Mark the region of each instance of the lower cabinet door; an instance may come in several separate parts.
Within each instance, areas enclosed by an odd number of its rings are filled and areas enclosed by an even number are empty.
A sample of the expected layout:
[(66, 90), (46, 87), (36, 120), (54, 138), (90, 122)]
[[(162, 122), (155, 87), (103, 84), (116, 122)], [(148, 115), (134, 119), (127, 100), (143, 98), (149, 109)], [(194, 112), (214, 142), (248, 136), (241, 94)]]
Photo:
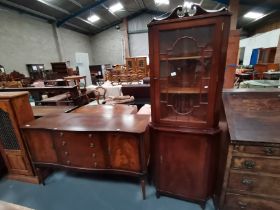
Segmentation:
[(279, 210), (280, 208), (280, 201), (278, 200), (263, 199), (259, 197), (244, 195), (235, 194), (227, 193), (226, 195), (225, 204), (222, 210), (238, 210), (242, 209), (247, 210)]
[(141, 168), (140, 161), (140, 149), (139, 140), (137, 136), (132, 134), (126, 133), (110, 133), (112, 134), (107, 134), (108, 145), (110, 154), (110, 163), (112, 168), (115, 169), (126, 170), (131, 171), (140, 172)]
[(209, 192), (209, 185), (213, 184), (214, 182), (212, 173), (215, 171), (215, 168), (211, 168), (211, 163), (210, 150), (206, 136), (200, 135), (184, 134), (168, 132), (163, 132), (159, 131), (157, 135), (155, 144), (156, 150), (156, 170), (155, 177), (157, 185), (157, 189), (160, 191), (175, 195), (185, 199), (201, 201), (206, 200)]
[(99, 133), (75, 132), (57, 132), (55, 135), (55, 145), (58, 152), (59, 157), (59, 161), (64, 165), (71, 167), (85, 168), (90, 169), (101, 169), (106, 168), (104, 153), (104, 147), (102, 143), (101, 138)]

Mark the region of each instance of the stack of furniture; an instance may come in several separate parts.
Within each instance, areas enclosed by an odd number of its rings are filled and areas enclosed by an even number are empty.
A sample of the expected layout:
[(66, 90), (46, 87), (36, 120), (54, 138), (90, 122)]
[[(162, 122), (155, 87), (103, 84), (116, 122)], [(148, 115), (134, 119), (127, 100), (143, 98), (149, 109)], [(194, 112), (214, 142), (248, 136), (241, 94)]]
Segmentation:
[(22, 134), (19, 126), (23, 125), (28, 122), (34, 119), (32, 109), (29, 102), (28, 92), (17, 92), (7, 93), (1, 92), (0, 97), (0, 151), (3, 158), (8, 171), (8, 178), (34, 183), (38, 183), (40, 181), (36, 175), (31, 163), (29, 159), (28, 152), (26, 149)]
[[(247, 89), (246, 91), (242, 90), (231, 90), (224, 92), (223, 98), (227, 122), (229, 127), (230, 139), (225, 139), (224, 145), (229, 145), (223, 148), (224, 151), (228, 151), (225, 162), (225, 167), (222, 166), (222, 172), (225, 168), (224, 177), (219, 206), (221, 210), (234, 210), (238, 209), (255, 210), (280, 210), (280, 142), (279, 133), (280, 111), (279, 89)], [(218, 178), (222, 180), (223, 176)]]
[(152, 147), (154, 174), (157, 196), (166, 195), (197, 202), (204, 208), (206, 200), (213, 195), (216, 178), (216, 173), (218, 154), (218, 146), (220, 129), (218, 128), (221, 94), (224, 78), (224, 73), (229, 29), (230, 13), (224, 9), (210, 14), (197, 5), (192, 5), (189, 11), (191, 16), (180, 6), (173, 11), (168, 18), (160, 20), (153, 20), (149, 25), (150, 68), (152, 124)]

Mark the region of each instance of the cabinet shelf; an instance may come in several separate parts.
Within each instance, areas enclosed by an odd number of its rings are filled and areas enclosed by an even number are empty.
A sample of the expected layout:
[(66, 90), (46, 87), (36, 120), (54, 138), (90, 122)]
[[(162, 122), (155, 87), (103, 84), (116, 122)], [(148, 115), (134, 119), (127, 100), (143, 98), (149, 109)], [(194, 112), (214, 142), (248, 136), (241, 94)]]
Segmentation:
[(160, 57), (160, 61), (166, 61), (166, 60), (170, 61), (185, 60), (198, 60), (202, 58), (211, 58), (211, 56), (184, 56), (172, 57), (168, 57), (165, 55), (161, 55)]
[(197, 87), (169, 87), (170, 88), (163, 89), (162, 88), (161, 93), (165, 93), (178, 94), (198, 94), (202, 93), (204, 94), (208, 93), (208, 89), (201, 89)]

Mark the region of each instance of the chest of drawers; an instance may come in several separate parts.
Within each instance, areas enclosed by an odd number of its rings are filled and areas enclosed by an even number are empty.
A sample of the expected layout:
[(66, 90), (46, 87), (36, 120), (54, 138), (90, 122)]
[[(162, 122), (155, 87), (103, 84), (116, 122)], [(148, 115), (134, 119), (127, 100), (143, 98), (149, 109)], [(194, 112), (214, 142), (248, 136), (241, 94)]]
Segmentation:
[(139, 177), (142, 186), (143, 198), (145, 198), (145, 181), (147, 173), (147, 168), (149, 157), (149, 133), (148, 128), (149, 120), (149, 116), (131, 115), (120, 115), (116, 116), (110, 115), (97, 115), (74, 113), (52, 115), (38, 119), (27, 124), (22, 127), (25, 138), (31, 157), (32, 162), (37, 168), (44, 167), (60, 167), (70, 169), (77, 169), (83, 171), (87, 171), (109, 173), (117, 173)]
[(278, 126), (276, 122), (280, 122), (280, 105), (279, 90), (249, 90), (246, 92), (240, 90), (238, 91), (232, 91), (225, 93), (223, 98), (230, 136), (224, 178), (220, 200), (220, 206), (222, 210), (236, 210), (240, 209), (249, 210), (280, 210), (280, 134)]

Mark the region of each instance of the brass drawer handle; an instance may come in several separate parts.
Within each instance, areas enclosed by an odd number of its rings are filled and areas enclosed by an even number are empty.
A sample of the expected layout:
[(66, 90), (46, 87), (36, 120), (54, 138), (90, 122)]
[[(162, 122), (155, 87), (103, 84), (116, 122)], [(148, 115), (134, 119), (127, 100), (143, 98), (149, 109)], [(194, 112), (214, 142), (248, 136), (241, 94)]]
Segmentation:
[(264, 150), (265, 154), (269, 156), (272, 155), (273, 155), (274, 151), (275, 150), (271, 147), (265, 147)]
[(238, 204), (240, 209), (246, 209), (247, 207), (247, 203), (245, 203), (241, 201), (239, 201)]
[(67, 160), (69, 161), (66, 161), (67, 166), (68, 165), (71, 165), (71, 161)]
[(94, 162), (94, 166), (96, 169), (97, 166), (97, 162)]
[(66, 141), (62, 141), (62, 146), (65, 146), (66, 145)]
[(92, 138), (92, 134), (89, 134), (88, 137), (91, 138)]
[(255, 182), (253, 180), (245, 178), (243, 178), (241, 182), (243, 185), (249, 186), (253, 184)]
[(68, 156), (69, 154), (70, 153), (66, 151), (64, 154), (66, 155), (64, 156)]
[(94, 143), (90, 143), (90, 147), (93, 148), (95, 147), (95, 144)]
[(255, 168), (256, 163), (254, 162), (256, 161), (249, 160), (245, 160), (243, 163), (244, 167), (247, 169), (251, 169)]
[(63, 132), (60, 132), (60, 137), (62, 137), (64, 135)]
[(95, 158), (96, 158), (96, 154), (94, 153), (92, 153), (92, 157)]

